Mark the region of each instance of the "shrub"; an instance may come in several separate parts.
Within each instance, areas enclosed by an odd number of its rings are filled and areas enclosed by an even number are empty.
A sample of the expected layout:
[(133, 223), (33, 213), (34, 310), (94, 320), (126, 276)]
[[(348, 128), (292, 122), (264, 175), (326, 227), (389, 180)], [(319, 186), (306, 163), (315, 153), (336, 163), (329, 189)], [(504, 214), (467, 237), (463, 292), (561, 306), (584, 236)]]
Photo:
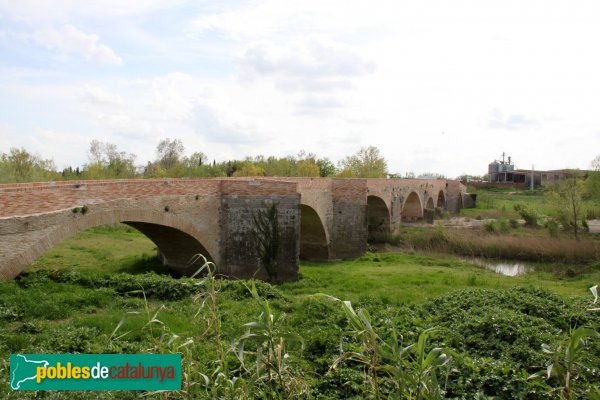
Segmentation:
[(581, 221), (582, 228), (585, 232), (589, 232), (589, 226), (586, 218), (584, 216)]
[(536, 227), (538, 226), (538, 221), (539, 217), (538, 213), (534, 210), (529, 208), (526, 204), (515, 204), (513, 209), (518, 212), (520, 216), (524, 219), (527, 226)]
[(491, 220), (484, 223), (484, 228), (487, 232), (491, 233), (495, 233), (496, 231), (496, 226), (495, 221), (494, 221)]
[(496, 221), (496, 222), (498, 229), (498, 231), (505, 234), (510, 232), (510, 229), (511, 227), (506, 219), (503, 218)]
[(555, 238), (558, 237), (559, 233), (559, 226), (555, 219), (548, 219), (545, 224), (545, 226), (548, 231), (550, 235), (550, 236)]

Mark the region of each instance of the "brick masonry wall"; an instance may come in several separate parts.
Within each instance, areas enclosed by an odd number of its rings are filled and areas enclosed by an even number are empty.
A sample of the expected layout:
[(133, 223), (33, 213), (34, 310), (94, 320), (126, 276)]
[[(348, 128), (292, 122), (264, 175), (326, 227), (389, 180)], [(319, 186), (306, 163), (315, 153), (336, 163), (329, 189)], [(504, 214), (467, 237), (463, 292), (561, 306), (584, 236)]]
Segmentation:
[(298, 266), (300, 219), (300, 197), (297, 193), (292, 195), (271, 195), (267, 196), (245, 195), (224, 195), (221, 200), (221, 220), (222, 232), (220, 244), (221, 252), (221, 266), (218, 272), (237, 278), (249, 278), (268, 279), (268, 274), (261, 265), (254, 216), (261, 210), (267, 211), (273, 204), (277, 205), (281, 239), (281, 250), (278, 261), (277, 281), (297, 280), (298, 276)]
[(147, 197), (166, 196), (170, 195), (177, 196), (216, 196), (220, 194), (219, 180), (203, 179), (179, 179), (145, 180), (135, 180), (61, 182), (57, 183), (13, 185), (0, 185), (0, 217), (29, 215), (49, 212), (92, 204), (96, 204), (119, 199), (136, 199)]
[(333, 205), (332, 214), (332, 225), (330, 233), (330, 258), (337, 259), (352, 258), (362, 255), (366, 250), (367, 238), (368, 234), (367, 229), (367, 181), (364, 179), (335, 179), (332, 185), (332, 201)]

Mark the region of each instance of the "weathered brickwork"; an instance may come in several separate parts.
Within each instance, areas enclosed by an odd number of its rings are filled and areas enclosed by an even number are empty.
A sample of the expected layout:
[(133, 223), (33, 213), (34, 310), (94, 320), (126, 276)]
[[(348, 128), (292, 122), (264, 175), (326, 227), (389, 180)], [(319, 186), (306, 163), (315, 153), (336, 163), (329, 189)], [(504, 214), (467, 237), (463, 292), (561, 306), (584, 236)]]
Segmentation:
[(431, 219), (434, 214), (445, 210), (456, 212), (464, 206), (474, 206), (474, 199), (459, 182), (442, 180), (368, 179), (299, 178), (259, 178), (219, 179), (172, 179), (88, 181), (0, 185), (0, 279), (10, 279), (50, 248), (77, 232), (96, 226), (121, 222), (131, 225), (145, 234), (155, 243), (165, 264), (181, 274), (191, 274), (198, 266), (189, 266), (189, 260), (194, 254), (201, 253), (217, 264), (220, 273), (233, 277), (246, 278), (254, 276), (263, 280), (267, 276), (259, 263), (253, 219), (253, 214), (277, 202), (282, 240), (278, 280), (297, 279), (299, 257), (311, 259), (337, 259), (355, 257), (364, 253), (370, 230), (397, 232), (403, 220)]
[(260, 211), (265, 211), (275, 204), (277, 205), (281, 242), (277, 274), (274, 278), (278, 281), (296, 280), (298, 276), (298, 253), (300, 224), (299, 195), (297, 194), (283, 195), (257, 196), (251, 195), (231, 195), (223, 196), (221, 200), (221, 222), (223, 233), (221, 240), (222, 255), (220, 272), (226, 275), (238, 278), (256, 278), (265, 280), (269, 277), (261, 264), (258, 249), (258, 239), (255, 229), (254, 217)]

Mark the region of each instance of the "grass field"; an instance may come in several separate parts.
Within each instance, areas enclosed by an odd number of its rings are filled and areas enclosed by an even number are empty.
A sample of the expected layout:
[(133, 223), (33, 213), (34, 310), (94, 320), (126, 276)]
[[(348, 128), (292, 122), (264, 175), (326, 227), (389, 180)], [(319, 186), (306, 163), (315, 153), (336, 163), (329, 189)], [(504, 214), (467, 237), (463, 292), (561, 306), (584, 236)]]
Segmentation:
[[(553, 214), (552, 205), (548, 197), (548, 190), (543, 188), (537, 188), (533, 191), (524, 189), (519, 189), (507, 187), (478, 188), (474, 187), (469, 187), (468, 192), (477, 194), (477, 207), (462, 209), (460, 215), (473, 218), (504, 218), (508, 219), (515, 218), (520, 218), (518, 213), (514, 210), (514, 206), (518, 204), (525, 204), (529, 207), (534, 209), (540, 214), (544, 216), (548, 216)], [(600, 203), (595, 199), (587, 199), (583, 202), (591, 218), (600, 218)]]
[[(259, 320), (264, 313), (264, 304), (253, 298), (243, 282), (218, 282), (218, 315), (212, 315), (191, 299), (206, 290), (187, 279), (172, 279), (154, 257), (156, 248), (145, 236), (129, 227), (99, 227), (74, 236), (47, 252), (17, 280), (0, 283), (0, 354), (27, 353), (183, 352), (190, 379), (182, 392), (149, 396), (160, 398), (204, 398), (232, 396), (236, 398), (362, 398), (374, 396), (373, 380), (365, 366), (352, 360), (342, 361), (337, 369), (330, 369), (340, 355), (340, 346), (368, 356), (370, 350), (339, 305), (316, 294), (323, 293), (353, 302), (354, 308), (367, 310), (380, 347), (397, 329), (401, 345), (414, 344), (428, 327), (437, 331), (426, 351), (438, 346), (449, 346), (456, 351), (443, 395), (448, 398), (473, 398), (477, 395), (499, 398), (556, 398), (561, 380), (527, 379), (530, 375), (545, 368), (547, 360), (541, 351), (541, 343), (556, 346), (572, 326), (581, 325), (600, 328), (600, 318), (584, 311), (590, 304), (589, 288), (600, 282), (600, 270), (594, 266), (571, 278), (557, 271), (561, 265), (519, 277), (504, 277), (449, 255), (412, 252), (368, 254), (356, 260), (325, 263), (301, 263), (301, 280), (276, 286), (257, 282), (259, 295), (268, 300), (275, 320), (271, 333), (280, 338), (290, 331), (302, 337), (304, 346), (285, 342), (289, 357), (282, 361), (286, 384), (274, 385), (242, 372), (239, 361), (224, 345), (229, 373), (245, 381), (246, 391), (234, 392), (225, 385), (210, 389), (200, 385), (202, 372), (210, 377), (220, 353), (215, 341), (218, 337), (224, 343), (237, 343), (247, 330), (243, 323)], [(598, 389), (600, 345), (595, 341), (578, 360), (576, 393), (591, 393)], [(400, 381), (383, 374), (377, 380), (382, 399), (394, 393), (404, 393), (398, 398), (412, 398), (411, 386), (396, 387)], [(408, 353), (400, 359), (381, 360), (382, 365), (401, 364), (408, 377), (419, 375), (418, 354)], [(71, 392), (69, 398), (136, 398), (141, 394), (134, 392)], [(10, 398), (60, 398), (65, 394), (12, 392)], [(5, 357), (0, 366), (0, 392), (8, 392), (8, 363)], [(140, 312), (130, 316), (119, 329), (119, 334), (129, 332), (117, 340), (113, 332), (127, 312)], [(157, 310), (161, 324), (148, 322)], [(222, 330), (216, 332), (210, 321), (217, 319)], [(249, 351), (246, 359), (258, 362)], [(248, 345), (260, 347), (261, 343), (253, 342)], [(140, 297), (142, 288), (148, 300)], [(189, 338), (188, 345), (178, 349)]]

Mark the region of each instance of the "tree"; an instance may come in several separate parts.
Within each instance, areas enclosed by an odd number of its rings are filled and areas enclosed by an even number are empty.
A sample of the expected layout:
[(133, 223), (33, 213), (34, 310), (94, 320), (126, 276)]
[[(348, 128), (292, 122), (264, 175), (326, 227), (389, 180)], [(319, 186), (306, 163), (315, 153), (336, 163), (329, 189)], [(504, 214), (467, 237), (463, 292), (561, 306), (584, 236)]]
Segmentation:
[(135, 154), (123, 152), (119, 152), (116, 145), (108, 142), (101, 142), (97, 140), (91, 140), (88, 157), (91, 163), (86, 164), (84, 168), (84, 176), (88, 179), (118, 179), (131, 178), (135, 177), (136, 173), (134, 162), (136, 158)]
[(586, 192), (587, 196), (591, 198), (600, 200), (600, 154), (592, 161), (591, 166), (594, 171), (590, 171), (586, 180)]
[(333, 176), (337, 173), (336, 168), (332, 161), (328, 158), (321, 158), (323, 159), (318, 159), (317, 158), (316, 163), (320, 170), (320, 176), (322, 177), (326, 177)]
[(208, 157), (202, 152), (195, 152), (189, 157), (184, 158), (184, 162), (188, 168), (195, 168), (206, 164), (208, 159)]
[(320, 177), (320, 168), (316, 163), (314, 159), (306, 159), (304, 160), (300, 160), (297, 165), (297, 176), (304, 177)]
[(579, 223), (586, 218), (586, 212), (582, 198), (585, 191), (585, 182), (579, 178), (578, 174), (574, 172), (572, 175), (553, 187), (550, 193), (551, 203), (559, 219), (562, 223), (565, 229), (572, 228), (576, 240), (579, 240)]
[(60, 179), (60, 175), (56, 171), (56, 167), (52, 160), (46, 160), (42, 159), (38, 156), (32, 154), (23, 148), (11, 148), (8, 154), (4, 153), (0, 154), (0, 183), (42, 181), (56, 179)]
[(184, 147), (183, 142), (179, 139), (172, 139), (167, 138), (160, 141), (158, 145), (156, 150), (158, 158), (157, 161), (164, 170), (169, 170), (176, 166), (180, 161), (183, 155), (184, 151)]
[(383, 178), (387, 176), (387, 162), (380, 153), (379, 148), (372, 146), (361, 148), (356, 154), (347, 157), (338, 163), (341, 171), (339, 176), (344, 177), (377, 178)]
[(234, 178), (235, 177), (245, 177), (260, 176), (264, 176), (264, 171), (262, 167), (257, 166), (251, 162), (247, 161), (246, 161), (241, 168), (233, 173)]
[(7, 158), (8, 162), (11, 166), (16, 182), (25, 182), (30, 177), (32, 169), (36, 161), (33, 156), (24, 149), (11, 148), (10, 153)]

